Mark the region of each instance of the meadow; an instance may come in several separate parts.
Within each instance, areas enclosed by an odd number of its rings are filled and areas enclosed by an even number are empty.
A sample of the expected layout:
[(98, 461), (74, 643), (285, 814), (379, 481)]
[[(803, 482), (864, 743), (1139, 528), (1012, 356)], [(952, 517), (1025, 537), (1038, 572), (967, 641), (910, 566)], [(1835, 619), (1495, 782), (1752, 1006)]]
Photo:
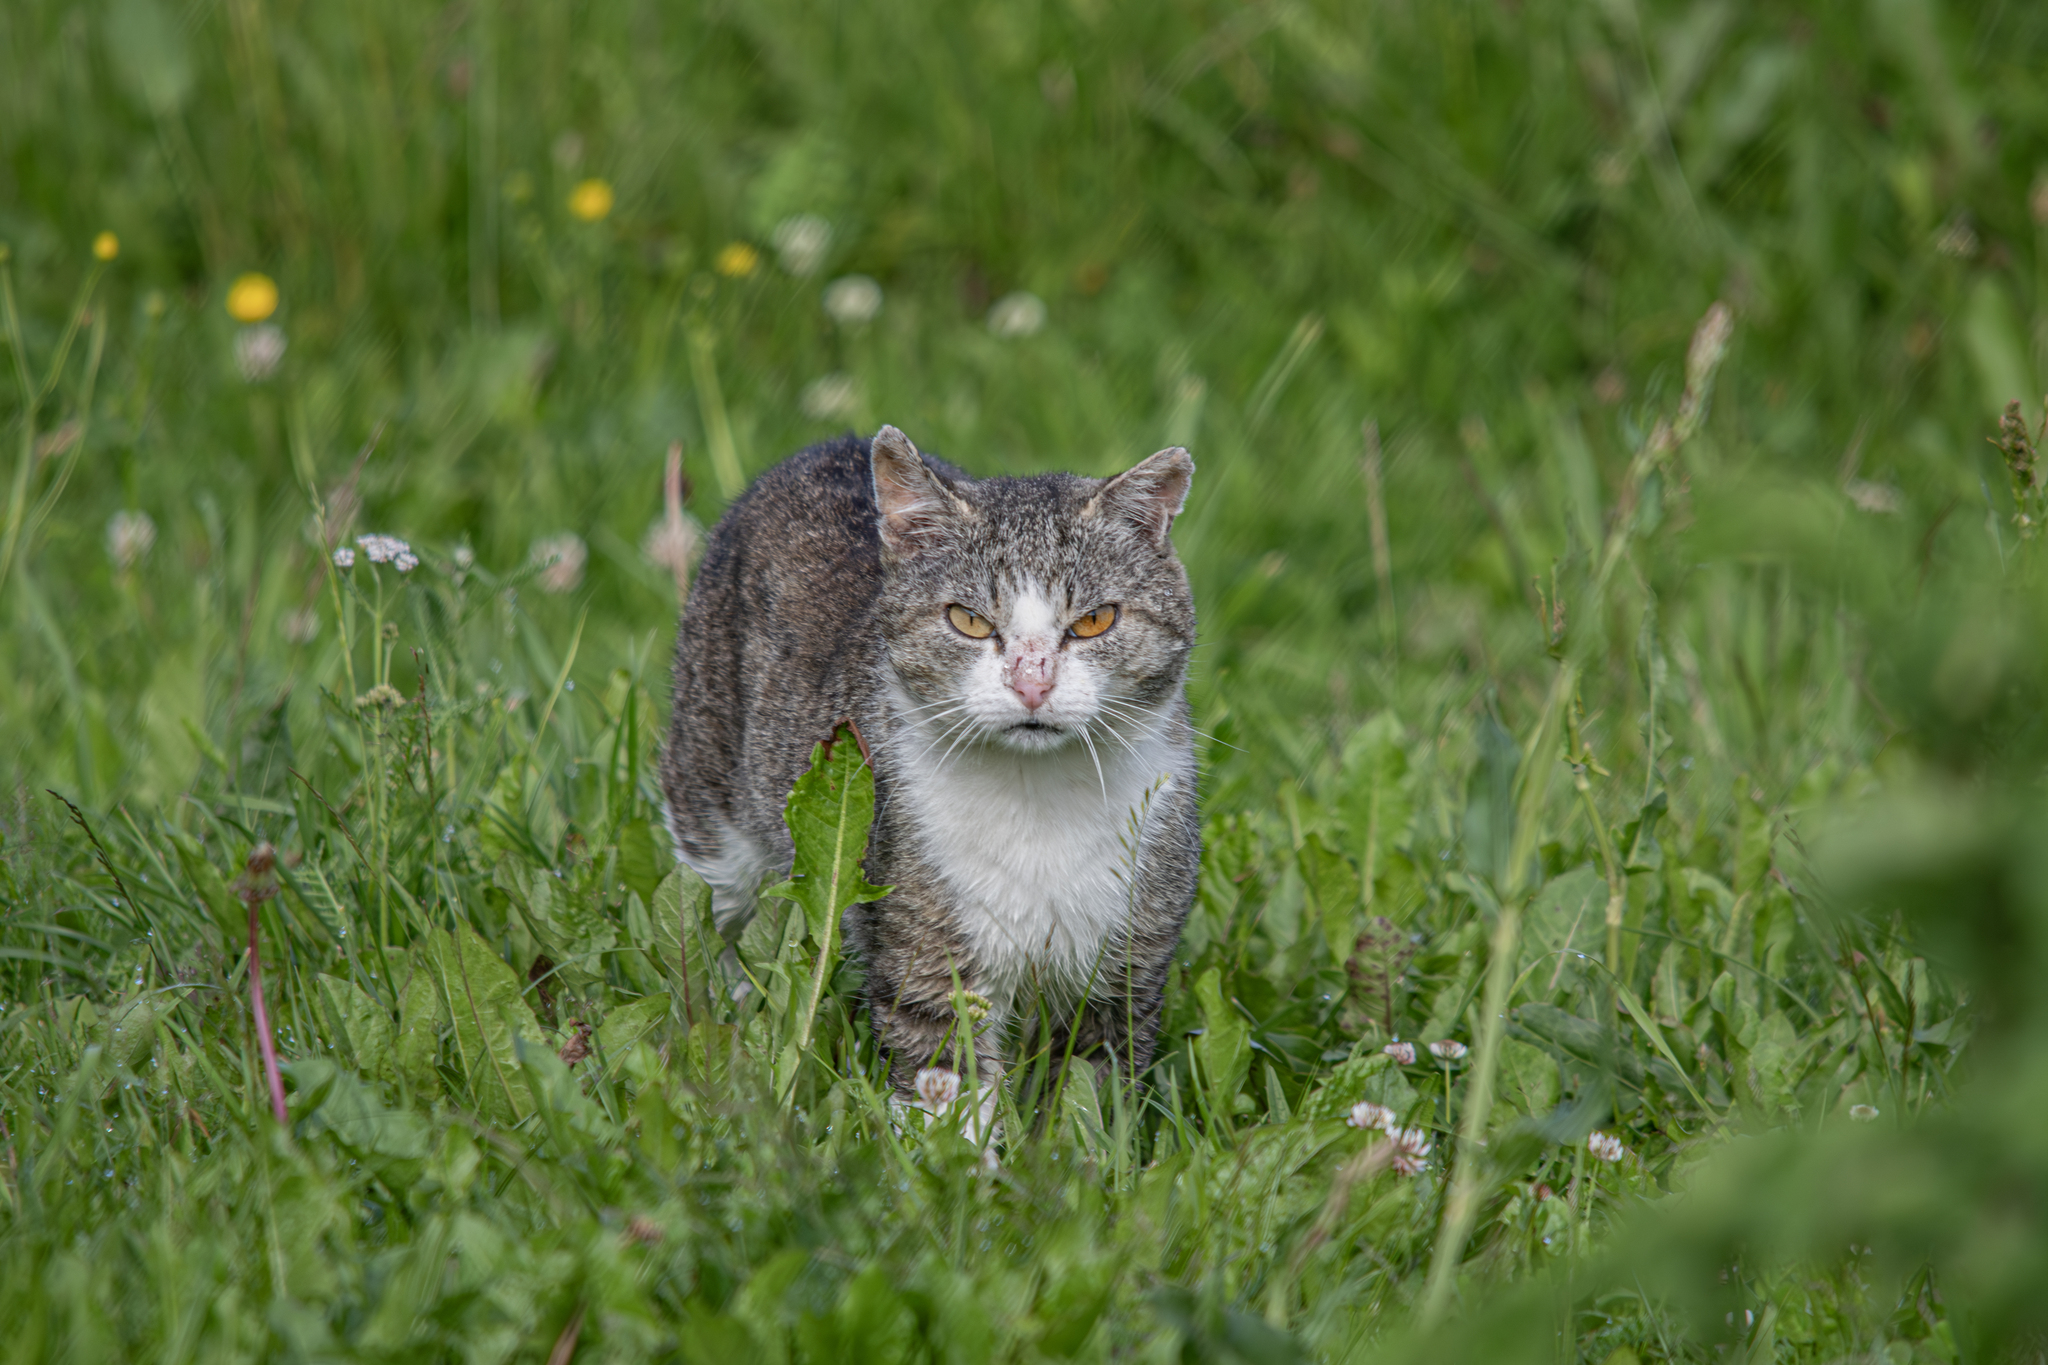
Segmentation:
[[(650, 3), (13, 0), (0, 19), (0, 1348), (11, 1360), (404, 1361), (2035, 1361), (2048, 1349), (2048, 726), (2048, 584), (2037, 446), (2048, 409), (2048, 10), (2011, 4), (1471, 3)], [(799, 874), (724, 959), (702, 885), (669, 854), (653, 772), (689, 550), (751, 477), (810, 441), (887, 422), (974, 473), (1111, 472), (1175, 443), (1199, 466), (1175, 539), (1196, 587), (1206, 853), (1156, 1060), (1138, 1089), (1035, 1086), (1044, 1058), (1020, 1054), (995, 1170), (959, 1120), (896, 1124), (835, 917), (853, 893), (873, 792), (852, 745), (834, 745), (791, 798)]]

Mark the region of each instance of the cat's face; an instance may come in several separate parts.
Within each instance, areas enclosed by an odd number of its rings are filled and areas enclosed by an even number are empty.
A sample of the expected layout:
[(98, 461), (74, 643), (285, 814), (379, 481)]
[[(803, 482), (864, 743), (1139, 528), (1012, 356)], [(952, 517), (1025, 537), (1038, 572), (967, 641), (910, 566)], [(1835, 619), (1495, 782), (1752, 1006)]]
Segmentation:
[(1195, 630), (1191, 593), (1166, 533), (1186, 494), (1193, 467), (1184, 450), (1165, 450), (1107, 482), (1062, 474), (950, 484), (931, 470), (900, 432), (885, 427), (873, 442), (875, 487), (887, 580), (878, 607), (889, 663), (911, 707), (905, 718), (943, 753), (971, 744), (1038, 753), (1091, 742), (1113, 746), (1157, 725), (1182, 685)]

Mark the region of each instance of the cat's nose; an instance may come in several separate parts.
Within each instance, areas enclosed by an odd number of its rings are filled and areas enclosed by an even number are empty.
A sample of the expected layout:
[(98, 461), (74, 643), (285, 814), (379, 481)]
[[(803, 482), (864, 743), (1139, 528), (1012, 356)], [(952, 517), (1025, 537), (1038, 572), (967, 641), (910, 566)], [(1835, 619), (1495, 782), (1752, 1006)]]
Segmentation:
[(1030, 711), (1035, 712), (1044, 706), (1056, 683), (1057, 656), (1050, 651), (1026, 649), (1012, 658), (1009, 669), (1009, 685)]

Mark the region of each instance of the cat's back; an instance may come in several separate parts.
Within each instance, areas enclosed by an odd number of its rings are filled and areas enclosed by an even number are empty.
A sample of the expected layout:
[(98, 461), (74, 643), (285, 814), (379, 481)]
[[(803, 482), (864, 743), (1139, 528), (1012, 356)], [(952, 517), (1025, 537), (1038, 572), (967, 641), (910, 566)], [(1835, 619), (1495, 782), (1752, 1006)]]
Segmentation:
[(850, 435), (797, 452), (764, 474), (723, 514), (708, 543), (680, 623), (674, 666), (674, 709), (661, 765), (672, 830), (683, 855), (702, 870), (735, 860), (729, 878), (743, 884), (774, 859), (783, 799), (816, 742), (827, 737), (833, 720), (848, 713), (853, 676), (865, 666), (863, 625), (882, 577), (867, 442)]

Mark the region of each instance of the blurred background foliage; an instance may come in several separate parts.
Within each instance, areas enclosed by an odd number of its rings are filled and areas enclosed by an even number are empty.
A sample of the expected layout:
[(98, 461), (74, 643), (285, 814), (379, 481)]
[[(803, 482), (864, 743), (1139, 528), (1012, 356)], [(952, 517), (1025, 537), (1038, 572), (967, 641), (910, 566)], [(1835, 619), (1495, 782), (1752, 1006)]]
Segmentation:
[[(0, 11), (0, 232), (8, 292), (0, 600), (2, 1299), (25, 1358), (183, 1357), (1076, 1358), (2000, 1359), (2039, 1356), (2048, 1085), (2042, 594), (2028, 425), (2048, 379), (2048, 13), (2011, 5), (1467, 4), (453, 5), (21, 1)], [(833, 1013), (790, 1091), (775, 1001), (732, 1002), (690, 943), (690, 888), (669, 875), (650, 775), (677, 597), (663, 455), (678, 442), (698, 524), (789, 449), (886, 420), (974, 472), (1109, 471), (1179, 441), (1201, 468), (1176, 538), (1197, 587), (1209, 853), (1160, 1062), (1141, 1101), (1020, 1095), (1003, 1174), (983, 1178), (971, 1144), (891, 1129), (858, 1018)], [(276, 1126), (247, 1009), (245, 897), (256, 900), (291, 1113)], [(1400, 1177), (1341, 1116), (1367, 1099), (1433, 1136), (1425, 1171)], [(406, 537), (423, 564), (332, 572), (329, 552), (367, 531)], [(747, 959), (792, 968), (830, 948), (781, 920)], [(1733, 328), (1710, 387), (1687, 351), (1716, 300)], [(1469, 1058), (1387, 1060), (1392, 1039), (1462, 1039)], [(259, 837), (282, 851), (278, 894), (242, 869)]]

